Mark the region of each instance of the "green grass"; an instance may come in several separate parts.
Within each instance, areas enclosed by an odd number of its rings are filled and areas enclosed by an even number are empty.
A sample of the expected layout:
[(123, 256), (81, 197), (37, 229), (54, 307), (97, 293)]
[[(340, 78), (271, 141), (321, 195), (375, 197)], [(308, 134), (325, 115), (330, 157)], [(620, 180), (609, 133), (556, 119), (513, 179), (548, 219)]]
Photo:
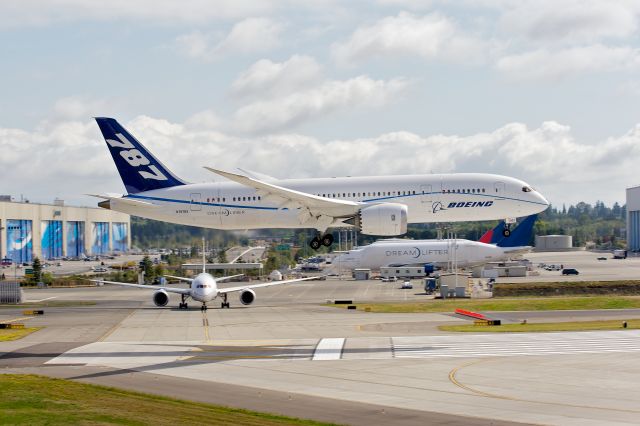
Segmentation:
[[(442, 325), (438, 327), (441, 331), (458, 332), (540, 332), (567, 331), (617, 330), (623, 330), (622, 324), (623, 320), (606, 320), (604, 321), (590, 321), (570, 322), (548, 323), (507, 324), (496, 326), (477, 326), (472, 324), (458, 325)], [(627, 320), (627, 329), (640, 329), (640, 318), (633, 320)]]
[[(457, 308), (480, 311), (535, 311), (558, 310), (586, 310), (609, 309), (623, 309), (640, 308), (640, 297), (634, 296), (591, 296), (589, 297), (557, 297), (535, 298), (487, 299), (464, 299), (430, 300), (422, 302), (396, 302), (374, 303), (356, 303), (357, 309), (362, 311), (369, 307), (371, 312), (384, 313), (423, 313), (452, 312)], [(348, 305), (328, 305), (343, 308)]]
[(18, 340), (32, 333), (41, 329), (43, 327), (29, 327), (31, 328), (15, 329), (0, 329), (0, 342)]
[(32, 375), (0, 375), (0, 424), (23, 425), (68, 425), (72, 424), (95, 425), (211, 425), (319, 425), (323, 423), (212, 405), (126, 391), (118, 389)]

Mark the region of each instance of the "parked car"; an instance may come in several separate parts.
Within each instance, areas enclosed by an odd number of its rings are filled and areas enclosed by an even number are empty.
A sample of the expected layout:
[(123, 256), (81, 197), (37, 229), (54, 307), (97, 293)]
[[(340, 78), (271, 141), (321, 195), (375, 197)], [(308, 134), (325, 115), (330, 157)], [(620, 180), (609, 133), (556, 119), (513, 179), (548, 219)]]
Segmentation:
[(404, 281), (401, 286), (401, 289), (413, 289), (413, 283), (412, 285), (411, 281)]
[(105, 267), (96, 267), (92, 269), (94, 270), (93, 271), (97, 273), (105, 273), (109, 270)]
[(397, 281), (397, 277), (393, 276), (394, 277), (388, 277), (386, 278), (384, 277), (380, 280), (383, 282), (395, 282)]
[(572, 268), (566, 268), (562, 270), (562, 275), (579, 275), (579, 273), (576, 269)]

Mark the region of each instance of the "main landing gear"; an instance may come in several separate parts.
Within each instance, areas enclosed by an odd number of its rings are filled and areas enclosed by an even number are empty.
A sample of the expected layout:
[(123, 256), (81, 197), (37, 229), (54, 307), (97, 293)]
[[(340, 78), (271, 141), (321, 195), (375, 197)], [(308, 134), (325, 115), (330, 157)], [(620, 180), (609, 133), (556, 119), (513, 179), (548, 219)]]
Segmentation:
[(223, 293), (221, 297), (222, 297), (223, 301), (221, 303), (221, 307), (222, 309), (226, 307), (226, 308), (230, 308), (230, 304), (227, 300), (227, 294), (225, 293)]
[(188, 309), (188, 305), (186, 301), (186, 295), (182, 294), (184, 295), (181, 295), (181, 303), (179, 303), (179, 309)]
[(323, 235), (319, 233), (310, 241), (310, 243), (309, 244), (311, 248), (315, 250), (319, 249), (321, 245), (325, 246), (326, 247), (330, 247), (333, 243), (334, 239), (332, 234), (328, 233)]

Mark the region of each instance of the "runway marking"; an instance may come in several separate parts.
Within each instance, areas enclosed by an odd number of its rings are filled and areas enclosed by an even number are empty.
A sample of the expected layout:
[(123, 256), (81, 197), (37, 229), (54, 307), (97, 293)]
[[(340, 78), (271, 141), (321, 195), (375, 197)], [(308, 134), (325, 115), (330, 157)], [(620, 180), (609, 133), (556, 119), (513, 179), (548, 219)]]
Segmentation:
[(210, 343), (208, 344), (212, 343), (212, 341), (210, 337), (209, 328), (209, 323), (206, 311), (202, 311), (203, 321), (203, 325), (205, 338), (205, 342)]
[(57, 296), (54, 296), (50, 297), (38, 300), (30, 300), (24, 302), (26, 303), (38, 303), (49, 300), (57, 298)]
[(313, 354), (312, 361), (323, 360), (339, 360), (342, 355), (342, 350), (344, 346), (346, 338), (322, 338), (318, 343)]
[(556, 355), (591, 353), (605, 353), (640, 352), (640, 331), (634, 330), (622, 331), (539, 333), (506, 333), (502, 335), (447, 336), (393, 337), (393, 350), (395, 358), (429, 358), (452, 357), (478, 357)]
[(9, 323), (13, 323), (18, 321), (31, 319), (34, 317), (28, 316), (29, 317), (24, 316), (26, 317), (21, 317), (8, 320), (0, 320), (0, 323), (5, 323), (5, 324)]
[(618, 408), (602, 407), (590, 405), (581, 405), (547, 401), (531, 400), (484, 392), (462, 383), (456, 377), (457, 373), (464, 368), (493, 360), (485, 358), (480, 360), (475, 360), (456, 367), (449, 372), (449, 380), (455, 385), (476, 395), (491, 398), (498, 399), (521, 402), (567, 407), (585, 409), (591, 409), (607, 411), (613, 411), (633, 413), (640, 413), (640, 410), (635, 410)]

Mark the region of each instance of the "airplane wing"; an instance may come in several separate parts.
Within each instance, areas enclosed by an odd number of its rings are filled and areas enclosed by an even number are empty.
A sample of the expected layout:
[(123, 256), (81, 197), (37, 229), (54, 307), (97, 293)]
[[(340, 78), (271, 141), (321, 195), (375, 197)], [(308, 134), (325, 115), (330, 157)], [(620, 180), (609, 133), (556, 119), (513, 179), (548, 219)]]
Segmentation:
[(150, 285), (146, 285), (127, 283), (109, 281), (99, 280), (89, 280), (89, 281), (97, 283), (109, 284), (130, 287), (148, 289), (159, 290), (161, 289), (172, 293), (183, 294), (190, 295), (190, 289), (178, 288), (162, 286)]
[(164, 277), (171, 278), (187, 282), (191, 283), (193, 280), (194, 279), (183, 277), (174, 276), (168, 275), (164, 275)]
[(256, 189), (258, 194), (265, 199), (278, 203), (278, 209), (290, 208), (291, 209), (296, 208), (301, 210), (299, 217), (301, 225), (309, 222), (315, 219), (321, 223), (326, 223), (327, 226), (331, 224), (334, 218), (346, 218), (351, 217), (357, 213), (362, 207), (361, 203), (350, 201), (323, 197), (282, 187), (250, 177), (207, 167), (205, 166), (207, 170), (224, 177), (230, 180), (252, 188)]
[(243, 274), (236, 274), (236, 275), (220, 277), (221, 278), (214, 278), (216, 281), (217, 282), (225, 281), (234, 278), (239, 277), (245, 275)]
[(305, 278), (280, 281), (276, 281), (263, 283), (259, 284), (249, 285), (219, 289), (218, 290), (219, 293), (229, 293), (248, 289), (252, 289), (272, 286), (292, 283), (311, 280), (318, 279), (318, 277), (309, 277)]

